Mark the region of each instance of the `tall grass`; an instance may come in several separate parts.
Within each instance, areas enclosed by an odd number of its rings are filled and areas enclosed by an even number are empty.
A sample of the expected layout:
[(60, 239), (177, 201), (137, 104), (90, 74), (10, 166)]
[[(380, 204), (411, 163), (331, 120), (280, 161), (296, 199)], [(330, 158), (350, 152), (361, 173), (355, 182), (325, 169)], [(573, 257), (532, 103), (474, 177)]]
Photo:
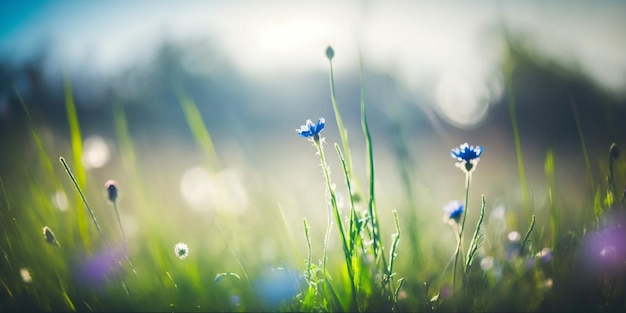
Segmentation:
[[(189, 212), (177, 198), (178, 180), (168, 172), (173, 165), (160, 155), (143, 152), (128, 125), (132, 125), (120, 100), (112, 105), (118, 164), (101, 175), (82, 166), (82, 132), (68, 76), (64, 86), (69, 146), (53, 146), (40, 131), (23, 97), (15, 89), (28, 121), (23, 127), (29, 138), (24, 150), (36, 151), (38, 162), (22, 162), (18, 152), (1, 155), (11, 166), (0, 169), (0, 311), (265, 311), (414, 311), (437, 312), (464, 311), (559, 311), (564, 310), (619, 311), (626, 307), (625, 272), (620, 246), (608, 245), (623, 228), (623, 196), (618, 194), (626, 172), (616, 142), (599, 162), (608, 169), (602, 182), (595, 182), (590, 202), (579, 204), (588, 210), (581, 217), (567, 216), (574, 224), (565, 223), (564, 217), (572, 213), (559, 199), (569, 192), (557, 184), (557, 177), (565, 168), (558, 166), (561, 156), (551, 149), (546, 151), (544, 167), (547, 194), (545, 214), (530, 211), (528, 192), (524, 191), (524, 215), (530, 225), (520, 234), (507, 229), (508, 234), (499, 231), (492, 205), (483, 194), (477, 221), (465, 211), (457, 243), (419, 228), (400, 229), (403, 221), (414, 221), (416, 214), (399, 208), (430, 210), (427, 199), (415, 199), (415, 204), (400, 203), (398, 208), (379, 196), (376, 151), (369, 122), (363, 59), (360, 60), (361, 129), (349, 138), (364, 142), (365, 169), (357, 168), (340, 111), (344, 108), (336, 101), (333, 63), (334, 52), (330, 46), (326, 53), (330, 64), (330, 94), (337, 127), (326, 127), (324, 132), (338, 131), (340, 143), (326, 143), (319, 132), (309, 138), (322, 166), (323, 195), (329, 219), (323, 241), (316, 238), (318, 224), (301, 217), (301, 229), (289, 223), (289, 207), (278, 204), (267, 182), (256, 190), (247, 190), (253, 207), (241, 215), (213, 212)], [(201, 105), (179, 85), (171, 86), (205, 166), (213, 175), (223, 170), (208, 126), (201, 117)], [(519, 128), (510, 72), (507, 87), (520, 182), (526, 191)], [(62, 187), (69, 200), (65, 211), (55, 208), (50, 195)], [(111, 204), (103, 186), (108, 178), (118, 182), (120, 197)], [(457, 246), (459, 262), (451, 277), (445, 263), (451, 258), (445, 248)], [(421, 223), (444, 233), (448, 226), (439, 220)], [(465, 182), (465, 209), (474, 192), (467, 174)], [(189, 248), (183, 259), (174, 252), (174, 244), (184, 242)], [(340, 207), (337, 196), (340, 188), (347, 190), (346, 210)], [(582, 145), (587, 170), (591, 170), (592, 158)], [(419, 246), (406, 239), (412, 236), (423, 238)], [(331, 164), (338, 164), (339, 175), (331, 175)], [(366, 173), (364, 181), (357, 180), (359, 169)], [(127, 216), (135, 216), (135, 225), (128, 223)], [(411, 175), (401, 172), (405, 183)], [(318, 169), (315, 159), (309, 167)], [(490, 167), (485, 159), (480, 167)], [(312, 148), (303, 142), (301, 149)]]

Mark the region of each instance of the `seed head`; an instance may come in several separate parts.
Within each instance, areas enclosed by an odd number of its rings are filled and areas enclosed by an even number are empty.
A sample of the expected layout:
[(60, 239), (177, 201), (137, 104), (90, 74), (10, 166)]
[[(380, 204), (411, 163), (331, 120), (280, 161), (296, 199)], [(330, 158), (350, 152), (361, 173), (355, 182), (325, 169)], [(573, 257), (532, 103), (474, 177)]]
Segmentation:
[(43, 234), (45, 239), (49, 244), (56, 245), (57, 243), (56, 238), (54, 234), (48, 226), (44, 226), (43, 229)]
[(108, 198), (111, 202), (115, 202), (117, 200), (118, 194), (117, 182), (113, 180), (108, 180), (105, 184), (105, 190), (106, 188), (108, 194)]
[(328, 46), (326, 50), (326, 55), (329, 60), (332, 60), (334, 56), (334, 51), (332, 47), (330, 46)]

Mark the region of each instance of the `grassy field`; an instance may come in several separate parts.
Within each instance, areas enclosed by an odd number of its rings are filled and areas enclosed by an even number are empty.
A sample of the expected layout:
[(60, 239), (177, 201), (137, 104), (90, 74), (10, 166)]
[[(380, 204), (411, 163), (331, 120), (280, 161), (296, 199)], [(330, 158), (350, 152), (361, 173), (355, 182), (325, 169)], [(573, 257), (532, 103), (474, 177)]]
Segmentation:
[[(29, 106), (15, 89), (28, 121), (7, 137), (15, 151), (3, 151), (4, 165), (0, 171), (0, 285), (0, 311), (240, 311), (438, 311), (626, 311), (626, 214), (623, 191), (626, 172), (617, 144), (605, 147), (601, 179), (580, 182), (589, 193), (574, 197), (581, 200), (575, 209), (565, 200), (571, 194), (556, 182), (561, 169), (553, 150), (547, 149), (542, 167), (546, 185), (529, 186), (517, 118), (512, 68), (505, 68), (506, 92), (516, 166), (522, 202), (514, 204), (519, 210), (499, 211), (473, 182), (484, 174), (499, 152), (478, 142), (452, 147), (439, 158), (446, 158), (455, 174), (446, 178), (451, 185), (464, 187), (459, 200), (436, 208), (419, 191), (412, 172), (409, 152), (399, 150), (401, 171), (399, 186), (408, 196), (391, 203), (378, 197), (380, 164), (375, 153), (376, 135), (370, 130), (365, 79), (361, 76), (361, 133), (347, 133), (335, 91), (333, 64), (334, 50), (328, 48), (332, 117), (310, 116), (311, 121), (294, 120), (292, 137), (301, 137), (297, 149), (307, 151), (312, 158), (294, 161), (319, 177), (314, 184), (294, 173), (293, 184), (302, 185), (303, 197), (321, 199), (316, 212), (294, 217), (289, 205), (276, 201), (284, 191), (274, 186), (271, 179), (252, 169), (231, 170), (218, 142), (212, 138), (192, 96), (180, 85), (172, 86), (195, 144), (192, 155), (196, 166), (186, 174), (190, 184), (179, 192), (179, 173), (186, 165), (177, 164), (171, 154), (145, 149), (146, 144), (131, 135), (124, 105), (112, 105), (114, 140), (113, 161), (97, 173), (84, 166), (84, 140), (69, 76), (64, 85), (69, 138), (53, 138), (30, 117)], [(582, 154), (587, 163), (579, 171), (592, 171), (583, 130), (579, 128)], [(541, 211), (534, 206), (534, 194), (547, 194)], [(287, 163), (293, 158), (287, 149), (275, 152)], [(182, 148), (173, 144), (171, 149), (180, 154)], [(359, 139), (362, 149), (351, 149)]]

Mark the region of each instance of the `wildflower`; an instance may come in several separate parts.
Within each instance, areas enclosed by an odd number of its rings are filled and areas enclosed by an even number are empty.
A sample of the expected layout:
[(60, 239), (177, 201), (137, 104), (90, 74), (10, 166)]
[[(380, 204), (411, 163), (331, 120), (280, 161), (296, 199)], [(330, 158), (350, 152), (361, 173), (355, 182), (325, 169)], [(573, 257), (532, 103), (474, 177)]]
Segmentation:
[(452, 200), (443, 208), (444, 212), (444, 222), (446, 222), (452, 225), (453, 224), (458, 224), (460, 218), (463, 213), (464, 209), (464, 204), (457, 200)]
[(451, 156), (459, 161), (456, 165), (467, 173), (470, 173), (474, 170), (480, 159), (479, 158), (483, 151), (483, 148), (480, 146), (469, 146), (467, 142), (457, 147), (453, 148), (451, 151)]
[(174, 251), (176, 256), (181, 259), (185, 259), (188, 255), (189, 253), (189, 249), (187, 244), (180, 242), (174, 246)]
[(108, 198), (111, 202), (115, 202), (118, 196), (117, 183), (116, 181), (112, 180), (108, 180), (105, 184), (104, 186), (108, 193)]
[(45, 239), (49, 244), (56, 245), (58, 244), (56, 240), (56, 238), (54, 234), (48, 226), (44, 226), (43, 229), (43, 234)]
[(315, 125), (310, 119), (307, 119), (306, 124), (307, 125), (301, 125), (300, 129), (296, 129), (296, 130), (301, 137), (308, 138), (313, 138), (313, 140), (317, 142), (320, 140), (319, 134), (324, 128), (325, 124), (325, 120), (322, 116)]

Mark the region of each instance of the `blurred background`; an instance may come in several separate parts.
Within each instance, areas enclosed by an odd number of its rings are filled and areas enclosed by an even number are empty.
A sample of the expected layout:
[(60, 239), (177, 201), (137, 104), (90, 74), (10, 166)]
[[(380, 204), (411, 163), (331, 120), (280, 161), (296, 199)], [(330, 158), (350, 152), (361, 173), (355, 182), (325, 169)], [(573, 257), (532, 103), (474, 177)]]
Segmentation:
[[(465, 142), (485, 148), (473, 179), (470, 201), (476, 210), (484, 193), (490, 212), (523, 212), (525, 203), (514, 142), (509, 97), (513, 96), (531, 210), (538, 215), (547, 214), (547, 185), (544, 165), (548, 151), (554, 151), (560, 201), (569, 211), (561, 217), (567, 222), (571, 213), (593, 210), (585, 205), (606, 175), (609, 144), (624, 145), (626, 133), (626, 6), (623, 1), (562, 1), (540, 2), (488, 1), (466, 2), (448, 1), (394, 2), (372, 1), (310, 2), (262, 1), (209, 1), (179, 2), (157, 1), (3, 1), (0, 5), (0, 149), (3, 177), (38, 179), (29, 169), (39, 158), (20, 96), (65, 188), (50, 194), (50, 207), (65, 213), (76, 195), (57, 160), (60, 155), (85, 168), (92, 202), (104, 207), (102, 185), (111, 178), (120, 185), (120, 210), (130, 239), (149, 221), (177, 234), (168, 241), (193, 241), (217, 214), (245, 229), (251, 225), (260, 232), (258, 249), (270, 253), (280, 239), (269, 231), (283, 213), (298, 246), (304, 247), (301, 218), (309, 220), (319, 247), (326, 223), (324, 181), (314, 147), (294, 131), (308, 119), (326, 118), (327, 156), (337, 188), (345, 195), (344, 177), (332, 144), (340, 142), (330, 96), (327, 46), (335, 50), (333, 62), (338, 105), (349, 135), (355, 174), (366, 182), (365, 145), (360, 119), (360, 59), (363, 65), (369, 123), (373, 138), (379, 210), (385, 232), (392, 233), (391, 210), (398, 210), (404, 228), (419, 224), (429, 231), (440, 231), (441, 209), (450, 199), (464, 199), (464, 176), (450, 156), (450, 149)], [(219, 159), (218, 169), (209, 169), (181, 108), (180, 91), (196, 103)], [(68, 85), (75, 103), (82, 137), (83, 153), (81, 163), (73, 158), (66, 106)], [(124, 112), (140, 175), (126, 169), (115, 117), (120, 108)], [(138, 179), (150, 197), (161, 200), (154, 207), (140, 208), (139, 192), (130, 188)], [(505, 66), (511, 66), (513, 93), (507, 92)], [(97, 213), (114, 230), (115, 217)], [(452, 233), (443, 250), (450, 252), (454, 243)], [(244, 216), (259, 216), (252, 225)], [(529, 223), (519, 216), (521, 228)]]

